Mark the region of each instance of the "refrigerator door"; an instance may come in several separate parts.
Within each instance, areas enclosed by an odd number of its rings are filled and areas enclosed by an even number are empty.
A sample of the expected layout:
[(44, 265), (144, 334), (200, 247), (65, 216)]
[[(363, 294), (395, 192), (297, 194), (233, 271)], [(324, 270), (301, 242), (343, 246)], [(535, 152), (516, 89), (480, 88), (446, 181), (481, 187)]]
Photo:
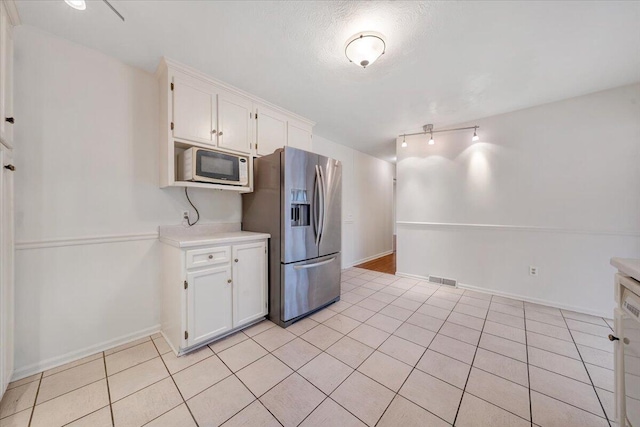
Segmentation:
[(282, 219), (281, 262), (291, 263), (318, 257), (318, 249), (317, 242), (318, 238), (317, 221), (319, 217), (319, 175), (317, 166), (318, 155), (293, 148), (285, 147), (281, 154), (283, 167), (281, 172), (283, 185), (282, 200)]
[(320, 257), (315, 259), (292, 264), (281, 265), (282, 273), (282, 321), (287, 322), (324, 305), (334, 300), (340, 296), (340, 253), (324, 257)]
[(323, 203), (319, 204), (323, 208), (321, 214), (321, 224), (319, 244), (319, 256), (327, 255), (337, 253), (341, 251), (342, 197), (342, 163), (339, 161), (322, 156), (318, 156), (318, 163), (320, 170), (322, 194), (321, 196)]

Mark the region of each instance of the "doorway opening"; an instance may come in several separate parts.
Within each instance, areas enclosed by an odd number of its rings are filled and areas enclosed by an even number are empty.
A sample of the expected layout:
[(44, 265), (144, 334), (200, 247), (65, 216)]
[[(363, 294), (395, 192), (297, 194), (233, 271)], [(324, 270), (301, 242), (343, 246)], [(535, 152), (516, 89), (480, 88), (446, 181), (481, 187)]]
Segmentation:
[(390, 274), (395, 275), (396, 269), (396, 254), (394, 251), (393, 253), (361, 264), (355, 266), (355, 267)]

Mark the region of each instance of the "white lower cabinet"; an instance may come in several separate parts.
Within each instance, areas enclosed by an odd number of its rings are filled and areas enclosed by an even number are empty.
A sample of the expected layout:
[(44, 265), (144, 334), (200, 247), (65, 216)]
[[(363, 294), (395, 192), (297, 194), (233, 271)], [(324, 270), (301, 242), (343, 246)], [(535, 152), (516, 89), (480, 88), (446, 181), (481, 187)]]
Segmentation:
[(229, 265), (197, 271), (187, 273), (187, 345), (192, 346), (207, 341), (232, 329), (233, 325), (233, 294), (231, 269)]
[(177, 354), (182, 354), (262, 319), (268, 314), (267, 283), (267, 239), (185, 249), (163, 244), (162, 330), (170, 345)]
[(265, 249), (266, 247), (264, 242), (258, 242), (249, 244), (237, 245), (233, 247), (233, 285), (234, 312), (233, 327), (245, 325), (263, 317), (267, 312), (267, 287), (263, 285), (267, 282), (266, 273), (267, 270)]

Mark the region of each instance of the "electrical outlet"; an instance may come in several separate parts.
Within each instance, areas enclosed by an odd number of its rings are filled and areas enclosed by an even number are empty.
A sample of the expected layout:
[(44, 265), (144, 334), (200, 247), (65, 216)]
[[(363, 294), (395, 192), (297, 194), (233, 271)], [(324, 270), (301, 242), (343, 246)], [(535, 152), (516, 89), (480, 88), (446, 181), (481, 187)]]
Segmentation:
[(189, 216), (189, 212), (187, 211), (183, 211), (182, 216), (182, 225), (186, 227), (190, 224), (188, 224)]
[(532, 276), (537, 276), (538, 274), (538, 268), (535, 266), (529, 266), (529, 275)]

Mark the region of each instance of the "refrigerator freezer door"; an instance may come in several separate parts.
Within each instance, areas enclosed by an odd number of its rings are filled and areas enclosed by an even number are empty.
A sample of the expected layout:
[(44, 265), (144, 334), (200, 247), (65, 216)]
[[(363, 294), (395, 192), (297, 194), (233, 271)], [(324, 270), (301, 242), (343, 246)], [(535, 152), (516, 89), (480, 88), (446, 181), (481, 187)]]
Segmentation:
[(332, 255), (298, 263), (282, 265), (282, 321), (287, 322), (324, 305), (334, 300), (340, 296), (340, 253)]
[[(286, 263), (296, 262), (318, 257), (318, 247), (316, 243), (317, 232), (314, 222), (317, 206), (316, 199), (317, 187), (317, 167), (318, 155), (293, 148), (287, 147), (282, 151), (284, 169), (282, 171), (283, 190), (282, 194), (283, 212), (282, 217), (281, 262)], [(277, 213), (264, 213), (270, 215)]]
[(321, 172), (322, 186), (324, 190), (324, 198), (322, 218), (322, 225), (319, 243), (319, 256), (341, 252), (341, 226), (342, 222), (341, 218), (342, 212), (342, 165), (339, 161), (322, 156), (318, 156), (318, 164)]

